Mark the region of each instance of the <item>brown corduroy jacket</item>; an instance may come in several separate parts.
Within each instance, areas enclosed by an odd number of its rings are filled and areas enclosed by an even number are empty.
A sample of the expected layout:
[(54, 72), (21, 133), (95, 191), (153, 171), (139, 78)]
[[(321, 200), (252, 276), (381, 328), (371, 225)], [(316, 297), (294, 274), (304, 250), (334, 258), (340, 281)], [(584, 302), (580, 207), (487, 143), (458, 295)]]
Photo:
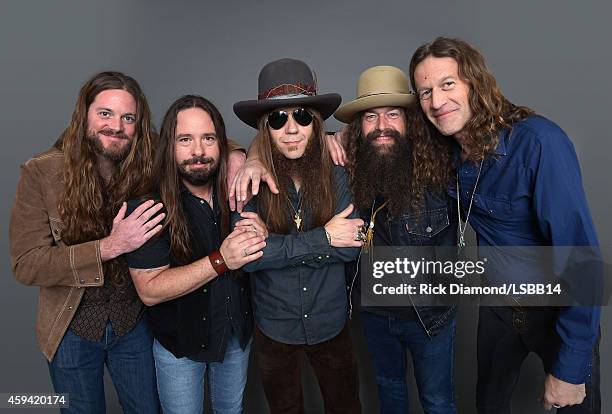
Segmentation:
[(104, 277), (100, 253), (99, 240), (68, 246), (62, 242), (62, 225), (58, 211), (58, 198), (63, 191), (63, 174), (64, 160), (63, 153), (55, 147), (43, 153), (35, 156), (23, 165), (11, 214), (9, 229), (10, 253), (13, 273), (17, 280), (27, 285), (40, 286), (40, 291), (36, 329), (38, 343), (45, 357), (51, 361), (81, 301), (86, 287), (104, 285)]

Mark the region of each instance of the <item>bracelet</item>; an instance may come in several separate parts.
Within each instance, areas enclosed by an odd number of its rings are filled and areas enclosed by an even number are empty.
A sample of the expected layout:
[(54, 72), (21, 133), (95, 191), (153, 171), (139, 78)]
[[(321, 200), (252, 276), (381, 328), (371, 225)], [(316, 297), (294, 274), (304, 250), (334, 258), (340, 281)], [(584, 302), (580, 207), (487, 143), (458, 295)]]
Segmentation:
[(324, 226), (324, 231), (327, 239), (328, 245), (332, 246), (332, 240), (331, 236), (325, 227)]
[(229, 270), (222, 255), (219, 250), (215, 250), (208, 255), (208, 257), (210, 261), (212, 266), (219, 276)]

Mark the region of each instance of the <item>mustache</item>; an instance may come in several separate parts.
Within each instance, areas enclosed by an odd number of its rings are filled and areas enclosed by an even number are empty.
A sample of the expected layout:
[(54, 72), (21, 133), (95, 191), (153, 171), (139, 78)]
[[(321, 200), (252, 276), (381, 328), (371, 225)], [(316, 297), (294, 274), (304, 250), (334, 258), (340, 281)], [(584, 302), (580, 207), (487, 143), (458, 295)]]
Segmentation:
[(214, 162), (214, 158), (210, 157), (198, 156), (193, 157), (193, 158), (182, 161), (181, 165), (190, 165), (198, 163), (205, 164), (210, 164)]
[(114, 136), (123, 139), (128, 139), (128, 136), (124, 133), (120, 131), (109, 128), (105, 128), (100, 130), (99, 129), (98, 133), (106, 136)]
[(368, 141), (372, 141), (378, 137), (383, 136), (388, 136), (392, 137), (396, 140), (400, 140), (400, 134), (397, 130), (388, 128), (383, 130), (377, 129), (376, 129), (370, 132), (365, 136)]

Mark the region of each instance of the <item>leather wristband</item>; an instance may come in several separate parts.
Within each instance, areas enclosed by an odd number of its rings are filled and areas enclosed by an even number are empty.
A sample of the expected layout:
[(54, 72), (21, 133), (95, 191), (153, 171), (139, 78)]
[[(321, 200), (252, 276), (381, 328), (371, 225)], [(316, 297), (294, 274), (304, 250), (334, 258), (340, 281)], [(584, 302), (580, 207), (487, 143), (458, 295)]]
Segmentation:
[(219, 276), (229, 270), (222, 255), (219, 250), (215, 250), (208, 255), (208, 257), (210, 261), (212, 266)]

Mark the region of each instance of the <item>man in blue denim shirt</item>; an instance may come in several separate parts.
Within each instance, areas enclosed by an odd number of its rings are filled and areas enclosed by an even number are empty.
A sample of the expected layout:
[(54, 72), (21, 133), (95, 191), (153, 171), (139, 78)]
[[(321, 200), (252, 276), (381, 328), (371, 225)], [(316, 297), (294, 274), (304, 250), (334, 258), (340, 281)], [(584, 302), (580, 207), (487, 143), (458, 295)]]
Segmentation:
[[(343, 133), (347, 158), (347, 165), (356, 203), (366, 224), (373, 225), (372, 246), (419, 246), (419, 254), (435, 255), (434, 246), (456, 244), (456, 219), (445, 191), (452, 167), (452, 148), (447, 138), (428, 135), (424, 119), (418, 119), (414, 95), (410, 93), (408, 78), (400, 69), (390, 66), (376, 66), (363, 72), (358, 81), (357, 98), (339, 108), (334, 115), (339, 120), (348, 124)], [(408, 306), (388, 306), (390, 301), (380, 301), (380, 306), (363, 306), (360, 313), (363, 324), (363, 331), (374, 363), (381, 414), (409, 412), (408, 386), (406, 381), (407, 361), (406, 348), (410, 349), (421, 404), (426, 414), (447, 414), (456, 412), (453, 393), (453, 369), (455, 322), (455, 306), (431, 306), (431, 296), (425, 303), (410, 296)], [(355, 301), (361, 298), (361, 284), (366, 292), (370, 276), (363, 272), (356, 284), (358, 270), (354, 269), (350, 283), (356, 287)]]
[[(462, 215), (477, 233), (479, 246), (597, 246), (598, 242), (582, 186), (579, 165), (573, 146), (565, 133), (554, 123), (533, 113), (530, 109), (513, 105), (501, 93), (481, 54), (467, 43), (456, 39), (438, 38), (434, 42), (421, 46), (413, 55), (410, 66), (410, 78), (419, 98), (422, 111), (442, 135), (454, 137), (461, 149), (461, 159), (457, 171), (457, 185), (451, 186), (450, 195), (460, 200)], [(517, 307), (480, 307), (478, 343), (478, 378), (477, 401), (479, 413), (510, 413), (512, 390), (518, 379), (521, 363), (530, 351), (535, 352), (542, 358), (546, 372), (542, 402), (546, 409), (574, 406), (559, 411), (568, 412), (591, 413), (600, 412), (598, 366), (598, 337), (600, 309), (594, 306), (578, 306), (529, 308)], [(462, 244), (465, 228), (460, 222), (459, 243)]]
[(280, 192), (277, 196), (266, 187), (248, 204), (245, 212), (234, 218), (236, 228), (247, 228), (265, 236), (266, 242), (262, 257), (243, 268), (250, 273), (255, 324), (256, 353), (264, 390), (272, 413), (302, 413), (304, 409), (301, 382), (301, 354), (307, 357), (319, 382), (326, 413), (360, 413), (357, 365), (348, 331), (344, 263), (356, 259), (361, 242), (357, 239), (358, 229), (363, 223), (353, 212), (352, 197), (344, 169), (332, 165), (324, 138), (324, 120), (330, 116), (340, 103), (341, 97), (334, 93), (318, 95), (313, 74), (305, 63), (294, 59), (280, 59), (266, 65), (260, 72), (258, 99), (238, 102), (234, 106), (235, 113), (242, 121), (259, 130), (256, 140), (258, 157), (279, 183)]

